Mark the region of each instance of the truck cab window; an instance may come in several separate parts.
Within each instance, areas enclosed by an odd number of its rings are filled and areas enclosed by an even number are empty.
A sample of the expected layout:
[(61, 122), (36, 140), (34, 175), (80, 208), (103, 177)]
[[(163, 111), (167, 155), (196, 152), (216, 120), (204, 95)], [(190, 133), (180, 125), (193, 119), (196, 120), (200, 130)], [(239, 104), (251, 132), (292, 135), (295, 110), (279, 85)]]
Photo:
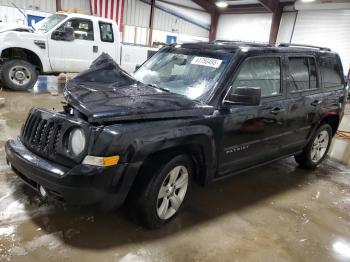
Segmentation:
[(113, 33), (112, 24), (103, 22), (99, 22), (100, 32), (101, 41), (106, 42), (114, 42), (114, 38)]
[(243, 63), (235, 80), (231, 89), (231, 92), (234, 92), (235, 88), (240, 87), (260, 87), (261, 91), (262, 97), (265, 97), (277, 95), (281, 93), (281, 75), (280, 58), (276, 57), (257, 57), (248, 59)]
[(88, 40), (93, 41), (94, 39), (94, 34), (93, 25), (92, 21), (85, 19), (71, 19), (65, 23), (63, 27), (72, 27), (74, 31), (74, 33), (75, 39), (84, 40)]

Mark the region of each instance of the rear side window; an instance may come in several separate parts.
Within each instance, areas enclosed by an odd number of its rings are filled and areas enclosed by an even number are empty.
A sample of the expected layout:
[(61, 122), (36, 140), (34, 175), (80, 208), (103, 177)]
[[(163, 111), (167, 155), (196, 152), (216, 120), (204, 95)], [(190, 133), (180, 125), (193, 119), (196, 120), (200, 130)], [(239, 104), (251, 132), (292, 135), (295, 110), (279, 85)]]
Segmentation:
[(302, 91), (317, 88), (317, 75), (316, 68), (315, 59), (310, 57), (290, 57), (289, 60), (289, 68), (288, 89), (291, 91)]
[(103, 22), (99, 22), (99, 26), (100, 30), (101, 41), (106, 42), (114, 42), (114, 37), (113, 33), (112, 24), (110, 23)]
[(244, 61), (239, 71), (238, 75), (233, 84), (231, 91), (232, 93), (238, 87), (260, 87), (261, 89), (262, 97), (266, 97), (281, 94), (281, 75), (280, 58), (272, 57), (257, 57), (255, 58), (250, 58)]
[(323, 84), (324, 88), (329, 88), (336, 87), (343, 84), (343, 79), (340, 67), (335, 58), (336, 57), (322, 57), (320, 60), (320, 68), (322, 76)]

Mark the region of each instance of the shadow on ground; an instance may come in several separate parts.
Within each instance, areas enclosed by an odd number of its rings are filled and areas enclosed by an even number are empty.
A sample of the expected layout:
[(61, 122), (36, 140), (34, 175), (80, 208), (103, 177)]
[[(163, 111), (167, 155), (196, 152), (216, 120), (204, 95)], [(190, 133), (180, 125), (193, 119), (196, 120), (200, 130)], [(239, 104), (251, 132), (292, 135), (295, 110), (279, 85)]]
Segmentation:
[[(204, 223), (212, 221), (221, 216), (258, 204), (267, 205), (270, 197), (277, 194), (282, 194), (287, 191), (308, 183), (312, 183), (319, 176), (327, 176), (331, 171), (332, 167), (325, 165), (314, 171), (305, 170), (298, 168), (292, 158), (289, 158), (227, 179), (210, 185), (204, 188), (194, 185), (187, 202), (182, 211), (172, 222), (157, 230), (150, 231), (142, 228), (129, 221), (123, 208), (113, 213), (104, 213), (86, 208), (76, 208), (50, 204), (53, 210), (48, 214), (32, 217), (33, 222), (48, 234), (56, 232), (64, 232), (58, 236), (65, 244), (85, 249), (104, 249), (134, 243), (139, 243), (162, 239), (177, 233)], [(22, 183), (21, 185), (16, 187), (14, 197), (19, 198), (27, 197), (29, 201), (21, 201), (33, 207), (32, 205), (41, 205), (35, 192)]]

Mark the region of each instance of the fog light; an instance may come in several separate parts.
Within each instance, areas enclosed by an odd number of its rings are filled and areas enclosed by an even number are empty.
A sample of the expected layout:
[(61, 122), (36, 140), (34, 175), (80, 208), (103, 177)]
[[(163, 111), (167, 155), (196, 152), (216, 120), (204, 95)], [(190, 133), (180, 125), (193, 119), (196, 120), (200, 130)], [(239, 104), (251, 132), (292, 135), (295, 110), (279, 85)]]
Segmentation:
[(47, 196), (47, 191), (41, 186), (39, 186), (39, 189), (40, 195), (44, 198), (48, 197)]

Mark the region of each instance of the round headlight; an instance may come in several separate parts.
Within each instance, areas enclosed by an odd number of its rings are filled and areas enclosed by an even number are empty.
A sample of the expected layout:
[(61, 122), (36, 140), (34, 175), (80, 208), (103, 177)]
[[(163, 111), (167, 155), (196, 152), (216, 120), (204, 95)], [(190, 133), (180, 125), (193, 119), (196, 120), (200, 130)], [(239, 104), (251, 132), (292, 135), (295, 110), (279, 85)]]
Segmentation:
[(83, 130), (79, 128), (76, 128), (72, 130), (69, 135), (69, 144), (71, 152), (76, 156), (80, 155), (83, 151), (85, 148), (86, 142), (86, 138)]

